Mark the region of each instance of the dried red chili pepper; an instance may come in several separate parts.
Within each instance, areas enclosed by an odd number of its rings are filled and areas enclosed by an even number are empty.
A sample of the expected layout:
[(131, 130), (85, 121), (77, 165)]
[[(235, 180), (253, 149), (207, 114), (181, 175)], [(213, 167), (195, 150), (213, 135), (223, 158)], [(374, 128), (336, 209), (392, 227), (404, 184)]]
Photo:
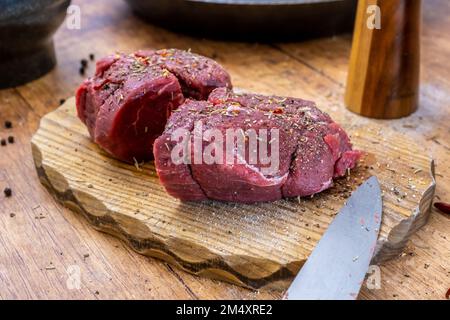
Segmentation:
[(441, 202), (437, 202), (435, 203), (434, 204), (435, 208), (436, 208), (442, 212), (448, 214), (450, 214), (450, 204)]

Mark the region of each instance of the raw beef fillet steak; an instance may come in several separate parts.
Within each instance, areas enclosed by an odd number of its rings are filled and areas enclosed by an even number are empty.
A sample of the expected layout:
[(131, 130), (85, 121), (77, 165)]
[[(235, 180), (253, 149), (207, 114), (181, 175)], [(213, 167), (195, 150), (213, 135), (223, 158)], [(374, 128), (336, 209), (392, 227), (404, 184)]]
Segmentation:
[[(197, 101), (189, 99), (171, 116), (163, 134), (154, 143), (155, 165), (162, 184), (171, 195), (182, 200), (198, 200), (211, 199), (247, 203), (278, 200), (285, 197), (308, 196), (323, 191), (332, 185), (333, 178), (344, 175), (347, 170), (354, 167), (361, 154), (359, 151), (353, 151), (348, 137), (341, 127), (326, 114), (320, 111), (313, 102), (292, 98), (251, 94), (237, 94), (223, 88), (213, 90), (207, 101)], [(217, 153), (218, 145), (211, 142), (221, 140), (209, 133), (201, 137), (200, 132), (204, 134), (213, 129), (223, 135), (222, 141), (226, 141), (228, 128), (237, 133), (231, 141), (236, 142), (241, 134), (245, 145), (245, 153), (237, 151), (242, 149), (230, 147), (232, 158), (240, 161), (226, 162), (226, 143), (223, 144), (222, 154)], [(274, 155), (277, 150), (279, 155), (270, 159), (279, 159), (275, 171), (266, 170), (272, 165), (261, 160), (251, 162), (250, 150), (255, 149), (255, 144), (251, 145), (251, 129), (258, 133), (256, 140), (264, 142), (257, 145), (258, 151), (262, 146), (271, 151), (266, 154)], [(195, 133), (199, 134), (204, 158), (208, 149), (210, 154), (217, 157), (215, 162), (195, 161)], [(186, 147), (179, 148), (182, 138), (176, 135), (182, 128), (190, 133)], [(181, 161), (174, 159), (174, 154), (190, 158), (190, 161)], [(262, 140), (261, 129), (266, 129), (267, 134)], [(277, 128), (278, 138), (273, 134)]]
[(155, 51), (139, 51), (131, 55), (119, 54), (109, 56), (98, 61), (94, 77), (87, 79), (78, 89), (76, 95), (77, 112), (80, 119), (85, 123), (94, 142), (116, 158), (128, 162), (149, 160), (153, 158), (152, 148), (154, 141), (162, 132), (170, 115), (186, 98), (205, 99), (214, 88), (223, 87), (231, 88), (230, 76), (221, 66), (211, 59), (185, 51), (173, 49)]
[(217, 88), (224, 87), (231, 88), (231, 82), (229, 74), (215, 61), (193, 53), (186, 51), (174, 49), (164, 49), (159, 51), (151, 52), (142, 51), (137, 53), (149, 56), (151, 64), (158, 64), (167, 69), (177, 77), (181, 86), (183, 94), (187, 97), (199, 100), (206, 100), (212, 91)]

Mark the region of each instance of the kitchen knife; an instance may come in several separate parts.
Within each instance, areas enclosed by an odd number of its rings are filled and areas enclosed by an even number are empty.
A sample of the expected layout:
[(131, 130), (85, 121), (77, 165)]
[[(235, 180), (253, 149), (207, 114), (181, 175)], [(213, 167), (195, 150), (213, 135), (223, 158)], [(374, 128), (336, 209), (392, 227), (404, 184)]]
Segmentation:
[(330, 225), (287, 291), (284, 297), (289, 300), (311, 300), (315, 299), (324, 300), (349, 300), (356, 299), (366, 274), (376, 246), (382, 215), (382, 203), (381, 192), (378, 180), (373, 176), (354, 191), (349, 199)]

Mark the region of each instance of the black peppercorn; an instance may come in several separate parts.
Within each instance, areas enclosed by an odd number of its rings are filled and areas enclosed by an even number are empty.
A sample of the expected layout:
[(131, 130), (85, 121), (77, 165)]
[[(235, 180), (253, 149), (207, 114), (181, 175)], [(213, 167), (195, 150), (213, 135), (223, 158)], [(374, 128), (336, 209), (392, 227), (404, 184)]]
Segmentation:
[(9, 136), (8, 138), (8, 142), (11, 144), (15, 143), (14, 142), (14, 137), (13, 136)]
[(95, 57), (93, 53), (92, 53), (90, 55), (89, 53), (89, 58), (92, 62), (95, 58)]
[(8, 120), (7, 119), (4, 123), (5, 128), (9, 129), (12, 128), (12, 122)]
[(81, 61), (80, 62), (82, 67), (85, 68), (87, 66), (88, 62), (86, 59), (81, 59)]
[(82, 67), (79, 68), (79, 73), (80, 75), (84, 75), (85, 73), (85, 69)]
[(60, 99), (59, 104), (60, 102), (60, 105), (64, 104), (66, 100), (64, 99)]
[(12, 195), (12, 191), (11, 189), (7, 187), (7, 188), (4, 189), (4, 193), (5, 197), (10, 197)]
[(6, 144), (7, 144), (5, 139), (1, 139), (0, 142), (1, 146), (6, 146)]

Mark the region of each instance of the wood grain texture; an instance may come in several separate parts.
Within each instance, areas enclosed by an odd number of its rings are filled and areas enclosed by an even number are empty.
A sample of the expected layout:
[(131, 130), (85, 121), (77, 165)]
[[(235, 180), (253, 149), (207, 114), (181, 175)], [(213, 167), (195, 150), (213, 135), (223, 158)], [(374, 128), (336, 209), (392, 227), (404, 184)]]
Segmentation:
[[(357, 14), (348, 74), (345, 102), (349, 110), (367, 117), (386, 119), (398, 118), (406, 116), (417, 110), (419, 93), (420, 49), (421, 0), (360, 0), (358, 4)], [(368, 8), (373, 5), (377, 6), (381, 10), (378, 14), (380, 18), (380, 29), (368, 27), (369, 16), (376, 12), (367, 13)]]
[[(83, 78), (78, 74), (80, 60), (93, 52), (97, 58), (116, 50), (127, 52), (146, 47), (175, 47), (192, 50), (216, 59), (230, 71), (235, 85), (250, 91), (297, 96), (315, 100), (339, 122), (351, 123), (356, 116), (345, 109), (343, 102), (351, 45), (351, 34), (302, 42), (263, 44), (224, 43), (188, 37), (151, 26), (135, 18), (122, 0), (97, 1), (73, 0), (72, 3), (80, 6), (82, 14), (82, 29), (70, 30), (63, 25), (57, 33), (55, 40), (58, 62), (57, 67), (45, 77), (15, 89), (0, 90), (0, 120), (8, 119), (13, 121), (14, 129), (7, 130), (0, 126), (0, 136), (14, 135), (16, 142), (0, 150), (0, 190), (7, 186), (13, 188), (13, 197), (0, 200), (0, 299), (249, 299), (276, 299), (281, 297), (280, 292), (261, 290), (252, 291), (220, 281), (194, 276), (155, 259), (148, 258), (131, 250), (128, 245), (116, 238), (94, 230), (84, 217), (59, 204), (41, 184), (37, 176), (30, 148), (30, 139), (38, 127), (40, 118), (57, 107), (60, 99), (71, 96)], [(447, 60), (450, 55), (449, 16), (450, 4), (449, 0), (428, 0), (423, 2), (422, 70), (421, 75), (420, 106), (417, 112), (406, 118), (387, 121), (371, 119), (366, 121), (402, 133), (415, 140), (423, 148), (422, 153), (431, 155), (436, 161), (436, 199), (443, 201), (450, 199), (450, 133), (449, 129), (450, 117), (450, 70)], [(381, 287), (374, 289), (363, 285), (359, 299), (444, 299), (450, 284), (450, 219), (433, 208), (428, 224), (412, 235), (403, 253), (396, 258), (381, 264)], [(67, 288), (67, 269), (75, 264), (81, 270), (81, 287), (73, 290)], [(94, 65), (90, 62), (86, 74), (92, 74)], [(51, 262), (55, 269), (47, 270)]]
[[(357, 169), (345, 179), (338, 180), (335, 187), (312, 198), (283, 200), (272, 203), (245, 205), (212, 201), (194, 202), (182, 202), (168, 195), (160, 184), (152, 162), (141, 167), (124, 164), (112, 159), (91, 142), (86, 129), (76, 116), (74, 98), (70, 98), (63, 106), (43, 117), (39, 129), (32, 139), (33, 156), (40, 180), (64, 205), (83, 214), (94, 227), (123, 239), (137, 252), (162, 259), (192, 273), (224, 280), (254, 289), (267, 288), (282, 290), (286, 288), (305, 261), (335, 215), (353, 190), (370, 175), (376, 175), (381, 182), (384, 202), (382, 227), (373, 263), (379, 263), (399, 255), (411, 234), (424, 225), (428, 218), (435, 187), (432, 163), (428, 156), (421, 154), (419, 145), (397, 133), (374, 126), (359, 126), (354, 123), (349, 132), (356, 147), (368, 153)], [(404, 167), (405, 159), (409, 164)]]

